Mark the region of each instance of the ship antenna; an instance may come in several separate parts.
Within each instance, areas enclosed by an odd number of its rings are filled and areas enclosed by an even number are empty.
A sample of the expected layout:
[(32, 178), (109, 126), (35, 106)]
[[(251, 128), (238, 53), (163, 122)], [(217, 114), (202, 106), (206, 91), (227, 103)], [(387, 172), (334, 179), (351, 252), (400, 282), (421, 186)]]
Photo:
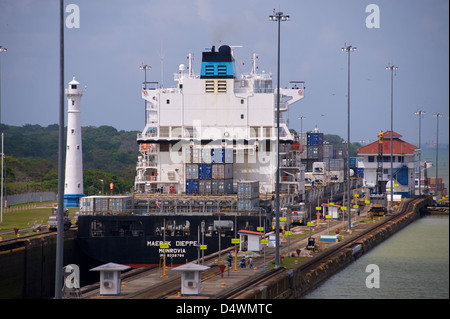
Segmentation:
[(165, 52), (163, 52), (162, 45), (162, 41), (161, 39), (161, 44), (159, 56), (161, 61), (161, 88), (165, 87), (164, 86), (164, 68), (164, 64)]

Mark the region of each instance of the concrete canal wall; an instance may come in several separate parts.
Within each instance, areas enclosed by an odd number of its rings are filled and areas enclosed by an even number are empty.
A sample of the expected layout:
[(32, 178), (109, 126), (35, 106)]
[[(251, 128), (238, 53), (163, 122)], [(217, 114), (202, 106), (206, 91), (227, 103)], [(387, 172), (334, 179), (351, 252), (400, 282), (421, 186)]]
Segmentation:
[[(297, 299), (301, 297), (318, 286), (333, 275), (350, 264), (357, 258), (419, 218), (428, 204), (430, 206), (430, 199), (426, 199), (418, 204), (411, 205), (403, 216), (390, 222), (386, 225), (375, 232), (371, 233), (359, 240), (356, 244), (360, 244), (362, 249), (356, 254), (349, 248), (345, 248), (330, 257), (325, 258), (321, 264), (312, 270), (305, 272), (300, 269), (301, 265), (289, 271), (281, 273), (280, 275), (269, 280), (260, 286), (242, 295), (241, 298), (246, 299)], [(399, 207), (400, 212), (403, 208)]]
[[(56, 243), (57, 237), (55, 232), (29, 238), (24, 238), (11, 242), (5, 241), (0, 243), (0, 299), (22, 299), (53, 298), (55, 291)], [(80, 266), (85, 262), (80, 259), (80, 253), (76, 243), (77, 230), (71, 230), (64, 232), (64, 249), (63, 264), (67, 265), (72, 263)]]

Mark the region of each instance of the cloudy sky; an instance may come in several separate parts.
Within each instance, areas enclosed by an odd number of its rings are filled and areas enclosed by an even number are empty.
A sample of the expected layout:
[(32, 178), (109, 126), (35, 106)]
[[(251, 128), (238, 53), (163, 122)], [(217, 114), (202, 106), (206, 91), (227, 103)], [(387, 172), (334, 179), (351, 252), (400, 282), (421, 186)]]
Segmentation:
[[(250, 72), (252, 52), (259, 54), (259, 70), (276, 74), (276, 47), (277, 25), (267, 19), (274, 9), (290, 15), (291, 21), (282, 23), (281, 83), (284, 87), (292, 80), (306, 81), (305, 98), (293, 106), (289, 113), (291, 127), (300, 131), (299, 115), (304, 115), (303, 130), (312, 130), (316, 126), (325, 133), (347, 137), (347, 54), (340, 50), (347, 43), (358, 48), (351, 56), (351, 141), (375, 140), (379, 130), (390, 130), (390, 71), (385, 70), (388, 65), (399, 66), (394, 81), (394, 128), (407, 141), (418, 146), (418, 116), (413, 113), (419, 108), (426, 112), (422, 121), (422, 143), (436, 142), (436, 111), (444, 115), (439, 122), (439, 142), (449, 143), (449, 4), (448, 0), (241, 0), (94, 0), (66, 0), (65, 5), (75, 4), (79, 7), (80, 28), (65, 28), (65, 79), (67, 84), (74, 76), (86, 88), (81, 105), (83, 126), (109, 125), (121, 130), (142, 130), (144, 126), (144, 103), (139, 93), (145, 73), (138, 68), (143, 62), (153, 68), (147, 72), (147, 80), (161, 82), (167, 87), (174, 85), (173, 76), (190, 52), (194, 54), (194, 72), (200, 73), (201, 52), (215, 44), (241, 45), (235, 53), (238, 74)], [(59, 49), (59, 0), (0, 0), (0, 45), (8, 49), (1, 54), (1, 122), (12, 125), (37, 124), (44, 126), (58, 123)], [(379, 25), (369, 29), (365, 19), (374, 17), (379, 12)], [(369, 4), (377, 4), (379, 11), (365, 11)], [(374, 24), (376, 19), (367, 19)]]

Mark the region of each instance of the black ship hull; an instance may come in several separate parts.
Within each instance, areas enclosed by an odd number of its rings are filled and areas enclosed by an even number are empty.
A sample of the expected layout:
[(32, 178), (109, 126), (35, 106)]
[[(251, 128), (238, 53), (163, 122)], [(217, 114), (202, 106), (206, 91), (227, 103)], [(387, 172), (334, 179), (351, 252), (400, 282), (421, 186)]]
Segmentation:
[[(200, 251), (204, 251), (205, 256), (233, 245), (231, 241), (236, 235), (239, 230), (249, 230), (256, 231), (257, 227), (264, 226), (265, 217), (253, 214), (241, 215), (228, 214), (214, 215), (152, 215), (146, 216), (131, 215), (125, 216), (102, 216), (86, 215), (78, 217), (78, 242), (80, 247), (85, 254), (101, 263), (111, 262), (128, 265), (135, 268), (153, 266), (161, 264), (165, 253), (166, 265), (173, 266), (184, 264), (197, 259)], [(167, 242), (169, 248), (160, 245)]]

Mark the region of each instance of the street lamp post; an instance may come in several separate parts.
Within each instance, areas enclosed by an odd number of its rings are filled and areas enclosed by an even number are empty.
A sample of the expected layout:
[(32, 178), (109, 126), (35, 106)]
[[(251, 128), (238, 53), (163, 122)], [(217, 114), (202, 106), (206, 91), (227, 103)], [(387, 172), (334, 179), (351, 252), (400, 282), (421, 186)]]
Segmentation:
[[(3, 222), (3, 181), (4, 175), (3, 177), (3, 172), (4, 166), (3, 168), (4, 161), (4, 157), (3, 140), (4, 136), (2, 132), (1, 134), (2, 138), (2, 142), (1, 161), (1, 180), (0, 193), (1, 191), (0, 200), (0, 205), (1, 215), (0, 222)], [(2, 122), (1, 121), (1, 62), (0, 65), (0, 126)], [(7, 49), (1, 46), (0, 47), (0, 54), (7, 51)]]
[(58, 200), (57, 223), (56, 261), (55, 282), (55, 299), (62, 299), (62, 275), (64, 246), (64, 232), (63, 228), (64, 214), (64, 159), (65, 155), (64, 150), (65, 150), (64, 139), (64, 105), (65, 96), (64, 93), (64, 11), (64, 0), (60, 0), (59, 13), (60, 20), (59, 29), (59, 90), (59, 135), (58, 158)]
[(435, 113), (434, 116), (435, 116), (437, 121), (436, 124), (436, 168), (435, 187), (435, 195), (436, 197), (439, 195), (438, 190), (438, 185), (437, 181), (438, 177), (438, 141), (439, 123), (439, 118), (443, 115), (439, 113)]
[(347, 148), (347, 204), (348, 224), (348, 230), (351, 231), (351, 223), (350, 212), (351, 214), (350, 205), (350, 53), (356, 51), (356, 47), (349, 45), (345, 45), (341, 50), (348, 53), (348, 92), (347, 96), (348, 100), (347, 111)]
[[(2, 123), (1, 120), (1, 62), (0, 65), (0, 124)], [(7, 48), (0, 46), (0, 55), (2, 52), (6, 52), (7, 50)]]
[[(139, 69), (144, 70), (144, 88), (142, 89), (146, 90), (147, 89), (146, 86), (147, 82), (146, 75), (147, 70), (150, 70), (151, 68), (152, 67), (146, 64), (142, 63)], [(144, 105), (145, 105), (144, 109), (145, 121), (145, 125), (147, 125), (147, 100), (144, 100)]]
[(393, 80), (394, 72), (399, 68), (393, 65), (390, 65), (386, 67), (386, 70), (390, 70), (391, 72), (391, 125), (390, 146), (390, 195), (391, 199), (390, 208), (390, 212), (393, 212), (393, 198), (394, 188), (393, 167), (393, 132), (394, 134), (393, 127)]
[(419, 183), (418, 187), (419, 193), (419, 197), (421, 194), (421, 176), (422, 178), (421, 161), (421, 123), (422, 115), (426, 113), (425, 112), (419, 109), (413, 114), (418, 115), (419, 115), (419, 147), (420, 151), (419, 156)]
[(285, 15), (281, 12), (277, 12), (276, 13), (274, 9), (274, 15), (270, 15), (269, 18), (270, 21), (278, 21), (278, 47), (277, 70), (277, 148), (277, 157), (276, 161), (277, 165), (276, 172), (276, 227), (275, 231), (276, 249), (275, 264), (275, 268), (280, 268), (280, 258), (279, 249), (280, 251), (279, 242), (279, 231), (280, 203), (279, 199), (280, 187), (280, 180), (279, 172), (280, 174), (279, 157), (280, 156), (279, 149), (279, 138), (280, 132), (279, 128), (280, 122), (280, 31), (281, 21), (287, 21), (290, 19), (290, 15)]
[(300, 133), (302, 134), (303, 133), (302, 124), (303, 119), (306, 118), (305, 116), (301, 115), (297, 118), (300, 120), (301, 124), (301, 128)]

